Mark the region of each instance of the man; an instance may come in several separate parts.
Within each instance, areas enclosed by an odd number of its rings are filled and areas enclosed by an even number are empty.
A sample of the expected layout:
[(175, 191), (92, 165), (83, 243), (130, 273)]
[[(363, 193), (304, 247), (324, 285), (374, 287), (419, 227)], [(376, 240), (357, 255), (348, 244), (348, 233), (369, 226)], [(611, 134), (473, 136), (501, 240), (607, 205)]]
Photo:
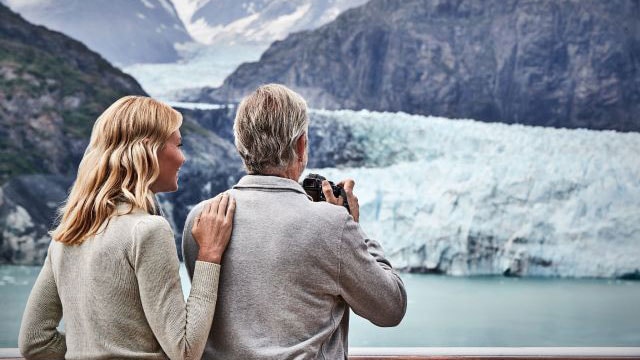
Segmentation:
[[(365, 235), (358, 224), (359, 208), (357, 199), (353, 193), (354, 180), (346, 180), (340, 183), (344, 188), (351, 214), (342, 205), (343, 199), (334, 197), (327, 181), (322, 184), (327, 202), (312, 202), (298, 182), (307, 162), (308, 120), (306, 103), (298, 94), (281, 85), (269, 84), (260, 87), (239, 104), (234, 125), (235, 144), (243, 160), (247, 173), (230, 192), (237, 202), (232, 237), (222, 262), (217, 306), (204, 357), (208, 359), (347, 359), (349, 309), (379, 326), (396, 326), (405, 315), (407, 299), (403, 283), (384, 256), (379, 244)], [(194, 208), (187, 217), (183, 237), (183, 253), (188, 272), (192, 275), (198, 249), (191, 235), (191, 228), (202, 208), (203, 202)]]

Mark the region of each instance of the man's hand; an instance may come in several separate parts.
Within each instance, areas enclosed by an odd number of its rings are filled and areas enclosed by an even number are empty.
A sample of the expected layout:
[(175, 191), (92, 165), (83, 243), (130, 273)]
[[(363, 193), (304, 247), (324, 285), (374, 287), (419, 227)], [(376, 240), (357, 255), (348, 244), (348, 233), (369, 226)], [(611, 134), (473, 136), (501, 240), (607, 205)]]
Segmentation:
[[(353, 192), (353, 189), (355, 185), (355, 181), (352, 179), (346, 179), (338, 183), (338, 186), (342, 186), (344, 190), (347, 197), (347, 202), (349, 206), (351, 214), (355, 222), (359, 222), (359, 208), (358, 199)], [(322, 185), (322, 190), (326, 199), (326, 201), (335, 205), (342, 206), (344, 201), (342, 195), (337, 198), (333, 195), (331, 186), (327, 180), (323, 180)]]

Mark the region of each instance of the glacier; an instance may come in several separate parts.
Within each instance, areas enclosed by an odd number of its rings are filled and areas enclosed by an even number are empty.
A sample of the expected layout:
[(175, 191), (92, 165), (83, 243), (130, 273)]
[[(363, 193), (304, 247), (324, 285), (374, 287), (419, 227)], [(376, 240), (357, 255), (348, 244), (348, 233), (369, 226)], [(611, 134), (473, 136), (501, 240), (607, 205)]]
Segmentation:
[(170, 101), (181, 97), (180, 93), (185, 90), (206, 87), (216, 87), (221, 85), (226, 77), (230, 74), (241, 64), (245, 62), (257, 61), (267, 45), (226, 44), (222, 46), (211, 46), (195, 43), (175, 44), (181, 60), (176, 62), (155, 64), (151, 63), (134, 64), (124, 67), (123, 71), (133, 76), (142, 86), (144, 90), (152, 96), (161, 100)]
[[(303, 0), (292, 2), (268, 0), (260, 2), (228, 1), (224, 3), (207, 0), (171, 0), (178, 16), (195, 42), (182, 42), (172, 44), (180, 57), (178, 61), (166, 63), (147, 63), (129, 64), (122, 69), (137, 79), (151, 96), (164, 100), (174, 100), (182, 98), (191, 91), (206, 87), (216, 87), (221, 86), (225, 78), (243, 63), (258, 61), (263, 53), (273, 42), (286, 38), (290, 33), (317, 28), (333, 20), (344, 11), (364, 4), (367, 0)], [(147, 8), (154, 5), (145, 0), (144, 4)], [(221, 6), (227, 10), (224, 14), (220, 12)], [(160, 5), (165, 6), (169, 5), (163, 0)]]
[[(571, 130), (448, 119), (395, 113), (313, 110), (311, 114), (312, 130), (323, 143), (332, 137), (346, 139), (333, 144), (335, 153), (346, 152), (345, 157), (358, 160), (308, 169), (305, 173), (320, 173), (334, 182), (349, 177), (356, 180), (355, 192), (361, 207), (361, 226), (370, 237), (380, 241), (395, 267), (410, 271), (456, 275), (487, 275), (638, 278), (640, 269), (640, 134), (609, 131)], [(310, 157), (314, 157), (314, 143), (313, 135), (310, 139)]]

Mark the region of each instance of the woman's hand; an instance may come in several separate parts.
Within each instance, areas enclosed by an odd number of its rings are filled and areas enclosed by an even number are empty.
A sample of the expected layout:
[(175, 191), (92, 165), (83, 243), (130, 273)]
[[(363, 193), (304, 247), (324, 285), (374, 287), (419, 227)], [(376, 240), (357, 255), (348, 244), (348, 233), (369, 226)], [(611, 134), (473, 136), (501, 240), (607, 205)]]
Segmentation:
[(226, 193), (218, 195), (210, 201), (206, 203), (201, 213), (194, 219), (194, 223), (192, 227), (192, 234), (199, 247), (199, 252), (196, 260), (220, 264), (222, 256), (230, 240), (236, 203), (235, 200)]

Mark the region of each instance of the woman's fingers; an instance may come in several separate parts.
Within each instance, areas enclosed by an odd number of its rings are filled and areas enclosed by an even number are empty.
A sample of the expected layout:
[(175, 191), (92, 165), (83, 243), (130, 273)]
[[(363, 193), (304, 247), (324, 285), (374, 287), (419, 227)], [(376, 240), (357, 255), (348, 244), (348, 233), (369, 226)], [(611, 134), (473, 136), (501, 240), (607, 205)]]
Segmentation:
[(226, 192), (217, 196), (213, 199), (205, 204), (199, 218), (194, 224), (192, 231), (194, 238), (200, 247), (198, 258), (199, 260), (220, 263), (222, 256), (230, 240), (236, 203), (234, 199)]
[(227, 208), (229, 197), (227, 193), (223, 193), (221, 197), (221, 199), (217, 208), (217, 213), (220, 217), (224, 217)]
[(219, 194), (211, 201), (207, 204), (206, 211), (207, 215), (214, 216), (218, 211), (219, 206), (222, 200), (222, 198), (221, 194)]
[(202, 211), (196, 217), (191, 231), (194, 238), (200, 245), (202, 234), (207, 230), (203, 228), (203, 219), (207, 219), (208, 217), (215, 216), (215, 213), (211, 213), (213, 208), (217, 209), (218, 205), (220, 201), (220, 194), (211, 200), (206, 202), (203, 207)]
[(232, 197), (231, 197), (227, 211), (225, 217), (225, 222), (230, 225), (231, 224), (233, 223), (233, 217), (235, 212), (236, 202), (234, 198)]

